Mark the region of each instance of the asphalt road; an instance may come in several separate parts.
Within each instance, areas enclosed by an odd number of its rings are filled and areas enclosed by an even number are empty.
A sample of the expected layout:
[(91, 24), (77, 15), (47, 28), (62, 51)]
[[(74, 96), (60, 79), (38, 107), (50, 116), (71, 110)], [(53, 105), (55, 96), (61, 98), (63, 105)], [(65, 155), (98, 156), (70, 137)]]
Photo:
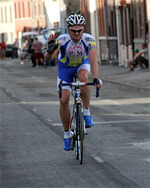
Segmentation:
[(84, 143), (84, 156), (83, 165), (79, 165), (79, 161), (75, 160), (74, 150), (67, 152), (63, 150), (63, 131), (59, 115), (59, 102), (56, 90), (56, 85), (57, 71), (56, 67), (50, 67), (46, 70), (44, 67), (36, 68), (31, 67), (31, 64), (26, 62), (24, 65), (20, 65), (19, 61), (14, 59), (8, 59), (4, 61), (0, 61), (0, 76), (1, 80), (0, 85), (0, 130), (1, 146), (0, 150), (1, 176), (1, 188), (57, 188), (61, 187), (68, 188), (72, 187), (75, 188), (130, 188), (149, 188), (150, 182), (150, 129), (149, 106), (150, 100), (148, 91), (141, 92), (127, 87), (105, 82), (101, 90), (99, 99), (95, 98), (95, 89), (91, 87), (91, 112), (94, 118), (95, 126), (87, 130), (88, 134), (85, 138)]

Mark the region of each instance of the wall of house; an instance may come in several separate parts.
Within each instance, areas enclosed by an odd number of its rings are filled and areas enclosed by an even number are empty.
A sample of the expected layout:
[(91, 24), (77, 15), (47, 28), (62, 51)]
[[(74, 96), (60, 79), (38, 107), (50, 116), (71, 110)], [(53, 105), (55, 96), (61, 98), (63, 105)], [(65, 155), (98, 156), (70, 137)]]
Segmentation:
[(14, 0), (14, 6), (15, 16), (15, 20), (16, 34), (18, 37), (18, 32), (25, 32), (35, 30), (40, 32), (40, 30), (45, 28), (46, 26), (45, 15), (44, 0), (39, 0), (41, 1), (35, 0)]
[(150, 61), (150, 4), (147, 0), (147, 5), (146, 3), (147, 7), (147, 18), (148, 22), (147, 29), (148, 33), (147, 34), (148, 42), (149, 56), (149, 63)]
[(132, 59), (133, 57), (133, 49), (135, 48), (139, 48), (137, 49), (141, 50), (141, 46), (143, 42), (147, 43), (148, 45), (148, 32), (146, 28), (146, 25), (148, 21), (147, 16), (147, 10), (146, 8), (149, 3), (150, 5), (150, 0), (149, 2), (148, 0), (146, 5), (146, 0), (140, 0), (136, 1), (128, 0), (118, 0), (117, 8), (119, 11), (119, 16), (120, 22), (118, 28), (119, 26), (120, 38), (120, 48), (121, 58), (119, 64), (122, 66), (127, 66), (127, 59)]
[(60, 27), (65, 27), (66, 11), (66, 3), (65, 5), (64, 0), (45, 0), (45, 6), (46, 18), (46, 22), (47, 28)]
[(11, 0), (7, 0), (9, 1), (1, 1), (0, 4), (0, 42), (3, 38), (7, 44), (12, 44), (15, 40), (16, 35), (15, 34), (15, 20), (14, 13), (13, 8), (14, 10), (13, 1)]
[(102, 64), (109, 63), (113, 63), (118, 61), (118, 52), (117, 33), (116, 16), (115, 5), (115, 1), (109, 1), (97, 0), (97, 6), (98, 16), (99, 36), (100, 56), (100, 60)]

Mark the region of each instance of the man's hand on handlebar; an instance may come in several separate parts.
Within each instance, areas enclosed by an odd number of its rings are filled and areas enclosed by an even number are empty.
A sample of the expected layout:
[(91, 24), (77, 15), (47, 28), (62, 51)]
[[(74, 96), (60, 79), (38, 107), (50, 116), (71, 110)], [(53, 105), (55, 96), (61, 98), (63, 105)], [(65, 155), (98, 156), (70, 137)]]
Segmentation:
[(94, 83), (96, 87), (100, 88), (102, 86), (103, 82), (103, 81), (97, 78), (94, 78), (93, 80), (93, 84)]

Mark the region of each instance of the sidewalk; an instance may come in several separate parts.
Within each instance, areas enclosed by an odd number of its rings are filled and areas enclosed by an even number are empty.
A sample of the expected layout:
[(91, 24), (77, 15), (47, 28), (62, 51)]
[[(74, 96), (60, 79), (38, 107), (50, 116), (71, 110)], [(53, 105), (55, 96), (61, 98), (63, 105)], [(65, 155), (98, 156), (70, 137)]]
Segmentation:
[(126, 86), (132, 88), (134, 88), (138, 90), (145, 91), (149, 91), (150, 89), (150, 69), (137, 70), (131, 71), (126, 67), (121, 67), (117, 65), (113, 65), (110, 64), (106, 65), (99, 65), (99, 74), (101, 79), (105, 81), (104, 82), (114, 83), (114, 84)]

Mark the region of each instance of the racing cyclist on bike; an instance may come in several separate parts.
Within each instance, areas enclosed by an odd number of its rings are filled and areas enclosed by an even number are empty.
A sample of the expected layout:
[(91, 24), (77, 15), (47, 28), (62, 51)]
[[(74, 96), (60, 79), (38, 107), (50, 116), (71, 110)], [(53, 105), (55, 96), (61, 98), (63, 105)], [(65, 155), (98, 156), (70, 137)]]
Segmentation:
[[(84, 33), (85, 20), (83, 16), (75, 14), (69, 16), (66, 20), (67, 29), (69, 33), (60, 35), (56, 40), (54, 35), (50, 35), (48, 42), (48, 49), (46, 55), (45, 53), (45, 58), (47, 62), (51, 59), (51, 54), (58, 54), (58, 69), (57, 88), (59, 92), (59, 84), (62, 79), (63, 83), (68, 82), (72, 82), (74, 74), (76, 74), (80, 82), (88, 82), (90, 71), (90, 66), (93, 74), (93, 81), (97, 87), (101, 88), (102, 81), (98, 79), (98, 71), (97, 54), (96, 43), (94, 38), (90, 34)], [(72, 133), (69, 127), (70, 117), (69, 99), (71, 90), (70, 86), (64, 86), (62, 89), (62, 97), (60, 100), (60, 115), (64, 130), (64, 147), (63, 145), (64, 150), (71, 150), (71, 141)], [(90, 105), (90, 86), (83, 86), (81, 93), (81, 98), (83, 103), (84, 111), (85, 126), (90, 127), (94, 125), (93, 122), (89, 107)]]

